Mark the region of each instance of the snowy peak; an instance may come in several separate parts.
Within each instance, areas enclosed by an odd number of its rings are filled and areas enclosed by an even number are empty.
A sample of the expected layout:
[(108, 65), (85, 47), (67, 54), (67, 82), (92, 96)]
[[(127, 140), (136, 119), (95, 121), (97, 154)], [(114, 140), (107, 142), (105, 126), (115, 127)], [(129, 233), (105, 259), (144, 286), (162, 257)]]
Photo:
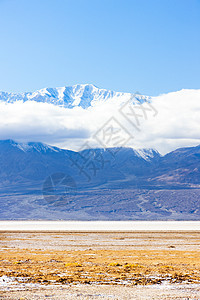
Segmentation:
[(53, 152), (58, 152), (61, 150), (58, 148), (54, 147), (41, 143), (30, 142), (28, 143), (16, 143), (15, 146), (24, 152), (35, 151), (40, 153)]
[[(38, 102), (49, 103), (60, 106), (68, 108), (81, 107), (85, 109), (91, 106), (95, 106), (98, 103), (104, 102), (110, 99), (123, 99), (127, 100), (131, 97), (131, 93), (114, 92), (114, 91), (104, 89), (100, 89), (95, 86), (91, 84), (76, 84), (78, 85), (69, 86), (54, 88), (45, 88), (34, 92), (18, 93), (14, 93), (0, 92), (0, 101), (11, 103), (18, 101), (26, 102), (27, 101), (34, 101)], [(138, 94), (137, 100), (140, 101), (145, 98), (148, 101), (151, 97), (143, 96)]]
[(19, 143), (14, 141), (14, 140), (9, 139), (7, 140), (1, 140), (0, 142), (1, 150), (2, 148), (7, 149), (8, 147), (12, 147), (17, 148), (22, 151), (25, 152), (37, 152), (41, 153), (52, 152), (57, 152), (61, 151), (61, 149), (43, 143), (37, 142)]
[(140, 157), (147, 161), (151, 161), (153, 159), (157, 157), (158, 159), (161, 156), (159, 152), (157, 150), (150, 148), (144, 148), (146, 149), (142, 149), (134, 150), (136, 155), (139, 157)]

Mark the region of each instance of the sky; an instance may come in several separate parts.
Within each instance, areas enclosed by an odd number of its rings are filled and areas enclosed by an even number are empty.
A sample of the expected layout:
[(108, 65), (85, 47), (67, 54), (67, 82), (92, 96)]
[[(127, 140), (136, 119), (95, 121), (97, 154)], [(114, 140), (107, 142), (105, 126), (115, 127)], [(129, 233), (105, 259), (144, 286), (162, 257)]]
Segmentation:
[(200, 89), (200, 0), (55, 0), (0, 0), (0, 90), (5, 91), (17, 92), (34, 91), (46, 87), (68, 86), (79, 83), (90, 83), (102, 88), (123, 92), (133, 92), (138, 91), (142, 94), (155, 96), (184, 89)]

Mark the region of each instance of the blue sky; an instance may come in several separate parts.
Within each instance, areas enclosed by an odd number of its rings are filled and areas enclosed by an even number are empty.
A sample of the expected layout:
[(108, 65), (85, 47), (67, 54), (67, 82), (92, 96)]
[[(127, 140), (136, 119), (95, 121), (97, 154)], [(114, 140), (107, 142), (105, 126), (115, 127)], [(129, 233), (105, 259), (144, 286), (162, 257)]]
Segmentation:
[(200, 0), (75, 0), (0, 0), (0, 90), (17, 92), (30, 91), (46, 87), (52, 87), (68, 85), (79, 83), (91, 83), (99, 87), (118, 91), (131, 92), (138, 91), (143, 94), (156, 95), (186, 88), (200, 89)]

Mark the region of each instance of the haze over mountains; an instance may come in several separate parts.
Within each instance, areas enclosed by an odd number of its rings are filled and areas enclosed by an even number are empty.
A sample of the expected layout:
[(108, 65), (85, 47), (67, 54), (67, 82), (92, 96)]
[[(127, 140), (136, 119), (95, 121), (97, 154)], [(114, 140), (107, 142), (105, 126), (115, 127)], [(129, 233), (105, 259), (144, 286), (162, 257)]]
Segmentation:
[(150, 149), (135, 150), (131, 148), (99, 149), (90, 149), (79, 152), (65, 150), (39, 143), (18, 143), (11, 140), (1, 140), (0, 145), (0, 202), (1, 208), (0, 219), (72, 219), (87, 220), (108, 219), (112, 220), (163, 219), (199, 219), (200, 213), (200, 159), (200, 146), (178, 149), (164, 156), (160, 155), (156, 150)]

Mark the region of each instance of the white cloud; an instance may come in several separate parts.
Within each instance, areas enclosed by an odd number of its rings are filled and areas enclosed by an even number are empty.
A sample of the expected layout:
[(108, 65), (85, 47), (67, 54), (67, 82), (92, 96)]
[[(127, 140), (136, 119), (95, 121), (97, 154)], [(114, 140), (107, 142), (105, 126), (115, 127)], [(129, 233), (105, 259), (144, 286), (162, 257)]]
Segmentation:
[[(153, 117), (153, 111), (146, 111), (147, 117), (146, 121), (143, 117), (138, 117), (140, 132), (127, 120), (120, 114), (119, 109), (125, 100), (113, 99), (108, 102), (92, 107), (85, 110), (79, 107), (68, 109), (45, 103), (39, 103), (32, 101), (23, 103), (19, 101), (12, 104), (0, 103), (0, 139), (6, 139), (10, 138), (15, 140), (24, 142), (29, 141), (39, 141), (70, 149), (78, 150), (85, 141), (89, 141), (92, 147), (96, 147), (100, 146), (96, 140), (91, 137), (113, 116), (134, 138), (129, 140), (125, 145), (135, 148), (148, 148), (152, 147), (157, 149), (163, 154), (179, 147), (188, 146), (192, 146), (200, 144), (200, 90), (182, 90), (180, 91), (162, 95), (153, 98), (152, 103), (158, 112), (157, 116)], [(142, 115), (142, 112), (135, 107), (133, 107), (135, 113)], [(128, 116), (134, 124), (135, 120), (134, 116)]]

